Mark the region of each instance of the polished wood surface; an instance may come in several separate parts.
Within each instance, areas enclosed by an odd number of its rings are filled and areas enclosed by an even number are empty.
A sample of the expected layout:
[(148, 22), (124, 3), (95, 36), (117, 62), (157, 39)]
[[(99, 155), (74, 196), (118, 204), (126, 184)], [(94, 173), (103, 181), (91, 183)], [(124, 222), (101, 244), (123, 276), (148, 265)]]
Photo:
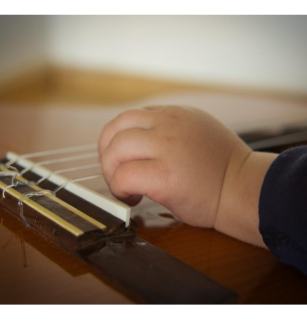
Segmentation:
[[(71, 194), (63, 188), (56, 196), (43, 196), (23, 202), (23, 220), (27, 225), (89, 265), (98, 276), (105, 281), (111, 282), (119, 291), (123, 292), (139, 303), (156, 304), (178, 304), (231, 303), (236, 299), (235, 293), (213, 281), (199, 272), (141, 238), (136, 236), (136, 222), (130, 218), (129, 228), (125, 229), (125, 222), (120, 220), (76, 195)], [(2, 206), (7, 209), (20, 220), (21, 216), (19, 211), (18, 202), (23, 193), (29, 193), (35, 186), (20, 186), (6, 191), (5, 199), (0, 201)], [(59, 187), (46, 180), (39, 187), (52, 191)], [(11, 184), (11, 178), (2, 176), (0, 183), (4, 183), (0, 189), (1, 195), (2, 189)], [(29, 171), (23, 177), (35, 182), (41, 178)], [(79, 217), (80, 210), (89, 215), (94, 225), (85, 220), (85, 216)], [(19, 171), (23, 170), (20, 166), (13, 164)], [(63, 203), (69, 204), (69, 213)], [(44, 207), (35, 211), (38, 205)], [(104, 230), (97, 230), (98, 225)], [(102, 228), (100, 223), (106, 224)], [(76, 208), (71, 210), (70, 205)]]
[[(295, 269), (277, 261), (269, 251), (246, 244), (212, 230), (191, 227), (177, 221), (169, 214), (163, 211), (156, 205), (144, 199), (144, 203), (134, 210), (132, 216), (138, 225), (137, 235), (230, 289), (238, 294), (237, 303), (307, 303), (307, 277)], [(130, 298), (116, 290), (103, 279), (99, 277), (80, 261), (36, 232), (25, 227), (23, 223), (2, 209), (0, 209), (0, 303), (134, 303)], [(68, 108), (38, 109), (30, 107), (2, 106), (0, 110), (1, 119), (0, 132), (0, 155), (4, 155), (5, 151), (12, 150), (18, 153), (24, 153), (81, 144), (92, 143), (98, 138), (101, 128), (110, 116), (103, 111), (87, 109), (87, 110)], [(95, 189), (99, 192), (99, 182)]]

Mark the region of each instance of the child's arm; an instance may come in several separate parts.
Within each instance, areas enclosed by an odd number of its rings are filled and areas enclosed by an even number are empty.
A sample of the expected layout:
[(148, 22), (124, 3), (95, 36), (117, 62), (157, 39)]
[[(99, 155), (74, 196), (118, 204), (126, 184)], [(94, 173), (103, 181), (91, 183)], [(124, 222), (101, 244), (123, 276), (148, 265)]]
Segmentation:
[(258, 203), (261, 186), (266, 172), (276, 155), (252, 152), (248, 146), (233, 132), (211, 116), (197, 109), (169, 106), (171, 107), (153, 107), (141, 110), (131, 110), (123, 113), (111, 122), (103, 129), (99, 145), (103, 174), (113, 194), (120, 199), (132, 205), (140, 201), (143, 194), (168, 208), (174, 215), (187, 224), (204, 227), (213, 228), (241, 240), (257, 245), (265, 247), (259, 232)]

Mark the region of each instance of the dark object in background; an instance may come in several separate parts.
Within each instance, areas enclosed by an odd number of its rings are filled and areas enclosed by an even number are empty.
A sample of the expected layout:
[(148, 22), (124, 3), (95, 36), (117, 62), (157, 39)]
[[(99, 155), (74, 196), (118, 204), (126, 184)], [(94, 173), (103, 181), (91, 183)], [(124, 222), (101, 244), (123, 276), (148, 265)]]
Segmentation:
[(280, 153), (286, 149), (307, 144), (307, 127), (294, 127), (292, 128), (287, 128), (283, 130), (278, 134), (274, 134), (263, 131), (256, 132), (250, 133), (243, 133), (238, 135), (255, 151), (267, 152)]

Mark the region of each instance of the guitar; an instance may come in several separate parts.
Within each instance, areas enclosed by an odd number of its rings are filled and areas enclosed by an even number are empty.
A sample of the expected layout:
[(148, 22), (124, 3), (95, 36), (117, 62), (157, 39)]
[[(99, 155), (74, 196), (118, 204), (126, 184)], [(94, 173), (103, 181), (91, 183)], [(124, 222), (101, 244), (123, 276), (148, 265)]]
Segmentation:
[[(131, 218), (137, 223), (137, 235), (144, 240), (238, 294), (235, 303), (307, 303), (307, 277), (294, 268), (278, 262), (269, 251), (249, 245), (210, 229), (195, 228), (179, 222), (163, 207), (145, 198), (141, 204), (132, 210)], [(0, 208), (0, 303), (136, 303), (134, 299), (97, 274), (88, 266), (73, 255), (55, 244), (34, 230), (25, 228), (24, 223)], [(0, 154), (4, 158), (6, 151), (13, 151), (20, 154), (92, 143), (98, 138), (102, 126), (113, 117), (115, 112), (111, 110), (60, 108), (1, 107), (0, 146)], [(279, 138), (286, 137), (285, 141), (270, 143), (271, 136), (276, 139), (276, 135), (263, 130), (241, 133), (242, 138), (251, 145), (257, 141), (257, 149), (278, 152), (298, 142), (289, 141), (289, 135), (299, 135), (298, 144), (307, 143), (307, 137), (302, 134), (305, 130), (301, 123), (297, 127), (292, 124), (279, 133)], [(89, 188), (105, 195), (110, 196), (107, 186), (101, 179), (89, 182)], [(302, 117), (298, 114), (298, 118), (302, 123)]]

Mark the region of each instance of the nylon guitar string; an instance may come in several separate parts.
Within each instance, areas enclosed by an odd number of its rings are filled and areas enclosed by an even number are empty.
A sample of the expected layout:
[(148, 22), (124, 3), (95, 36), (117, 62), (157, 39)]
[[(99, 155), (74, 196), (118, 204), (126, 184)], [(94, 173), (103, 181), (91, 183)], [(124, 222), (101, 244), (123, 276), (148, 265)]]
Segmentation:
[[(21, 159), (27, 157), (33, 157), (33, 158), (57, 155), (79, 152), (89, 151), (93, 150), (96, 145), (92, 144), (91, 145), (72, 147), (64, 149), (60, 149), (21, 155), (19, 157), (9, 161), (4, 164), (0, 164), (5, 167), (10, 171), (0, 171), (0, 177), (6, 177), (11, 176), (12, 180), (11, 185), (9, 185), (2, 191), (2, 198), (5, 199), (5, 194), (8, 189), (20, 186), (38, 185), (49, 178), (52, 174), (69, 172), (74, 171), (95, 168), (101, 165), (98, 163), (70, 168), (57, 170), (42, 178), (36, 182), (30, 181), (15, 181), (17, 176), (22, 176), (29, 171), (38, 166), (44, 165), (48, 165), (67, 162), (89, 159), (96, 157), (98, 153), (93, 153), (84, 155), (80, 155), (69, 157), (43, 161), (36, 163), (32, 166), (27, 168), (20, 172), (14, 167), (12, 165)], [(78, 182), (86, 180), (91, 180), (102, 176), (99, 173), (98, 175), (82, 177), (71, 180), (67, 179), (64, 184), (52, 191), (43, 189), (43, 190), (36, 191), (29, 193), (24, 193), (20, 198), (18, 204), (20, 217), (28, 228), (29, 224), (24, 216), (23, 209), (23, 204), (25, 200), (37, 196), (51, 195), (55, 196), (57, 192), (66, 187), (69, 182)]]

